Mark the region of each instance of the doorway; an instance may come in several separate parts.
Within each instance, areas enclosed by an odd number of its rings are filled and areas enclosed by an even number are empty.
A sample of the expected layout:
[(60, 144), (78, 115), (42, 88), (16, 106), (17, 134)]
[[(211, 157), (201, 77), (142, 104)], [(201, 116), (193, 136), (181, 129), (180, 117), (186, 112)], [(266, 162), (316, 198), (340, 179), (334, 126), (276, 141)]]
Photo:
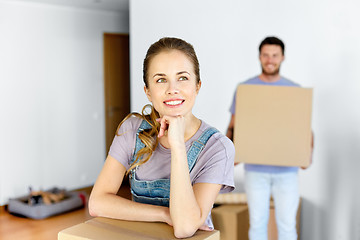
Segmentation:
[(122, 34), (104, 33), (104, 74), (105, 108), (105, 123), (106, 145), (106, 154), (107, 154), (114, 137), (118, 125), (129, 112), (130, 114), (130, 79), (129, 56), (129, 34)]

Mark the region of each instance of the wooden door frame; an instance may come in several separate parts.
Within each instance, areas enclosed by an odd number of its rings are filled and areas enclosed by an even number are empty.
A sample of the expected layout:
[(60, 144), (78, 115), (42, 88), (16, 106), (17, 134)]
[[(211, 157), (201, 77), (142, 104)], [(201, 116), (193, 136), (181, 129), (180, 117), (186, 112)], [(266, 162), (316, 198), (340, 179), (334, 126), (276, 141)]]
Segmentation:
[[(109, 104), (107, 96), (108, 92), (109, 82), (107, 74), (108, 74), (106, 66), (106, 61), (109, 59), (106, 59), (106, 39), (104, 39), (108, 36), (118, 36), (125, 37), (129, 42), (129, 34), (123, 33), (104, 33), (103, 36), (103, 54), (104, 84), (104, 98), (105, 124), (105, 148), (106, 154), (107, 156), (108, 149), (111, 144), (110, 140), (109, 139), (109, 132), (108, 127), (109, 129), (108, 122), (108, 113), (109, 109), (108, 108), (110, 104)], [(128, 47), (129, 55), (128, 61), (129, 67), (129, 76), (128, 74), (129, 82), (129, 100), (128, 98), (129, 104), (129, 113), (130, 111), (130, 61), (130, 46)], [(112, 135), (112, 137), (115, 133), (115, 130)]]

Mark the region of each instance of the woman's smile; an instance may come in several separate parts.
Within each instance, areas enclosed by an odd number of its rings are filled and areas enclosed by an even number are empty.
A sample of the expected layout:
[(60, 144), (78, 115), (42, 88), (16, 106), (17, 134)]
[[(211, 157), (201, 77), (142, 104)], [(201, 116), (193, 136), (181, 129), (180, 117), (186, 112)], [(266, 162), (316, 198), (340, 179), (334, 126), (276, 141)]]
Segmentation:
[(177, 107), (182, 105), (185, 101), (186, 100), (166, 100), (168, 101), (164, 101), (164, 104), (170, 107)]

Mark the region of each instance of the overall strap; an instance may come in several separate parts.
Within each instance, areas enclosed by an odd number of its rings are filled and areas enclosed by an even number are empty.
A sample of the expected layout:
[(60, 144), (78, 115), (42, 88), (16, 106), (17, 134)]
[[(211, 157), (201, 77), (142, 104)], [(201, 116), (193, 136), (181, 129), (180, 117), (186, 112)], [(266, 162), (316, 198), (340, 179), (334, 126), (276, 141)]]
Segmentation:
[(207, 142), (214, 133), (218, 132), (218, 130), (216, 128), (210, 127), (206, 129), (198, 139), (193, 142), (188, 152), (187, 156), (188, 162), (189, 172), (191, 172), (196, 162), (196, 161)]
[(139, 150), (140, 150), (145, 147), (145, 144), (141, 141), (139, 137), (139, 133), (147, 129), (151, 129), (152, 128), (150, 124), (145, 120), (143, 120), (138, 129), (136, 135), (136, 139), (135, 148), (132, 160), (131, 159), (130, 166), (136, 160), (136, 156)]

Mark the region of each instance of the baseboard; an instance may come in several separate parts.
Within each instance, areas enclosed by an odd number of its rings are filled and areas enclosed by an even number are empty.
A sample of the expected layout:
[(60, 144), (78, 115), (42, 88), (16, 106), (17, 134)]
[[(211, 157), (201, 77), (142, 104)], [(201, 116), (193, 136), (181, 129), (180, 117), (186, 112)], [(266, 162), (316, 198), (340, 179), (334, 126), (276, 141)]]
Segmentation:
[(7, 205), (4, 205), (0, 206), (0, 213), (5, 212), (7, 208)]

